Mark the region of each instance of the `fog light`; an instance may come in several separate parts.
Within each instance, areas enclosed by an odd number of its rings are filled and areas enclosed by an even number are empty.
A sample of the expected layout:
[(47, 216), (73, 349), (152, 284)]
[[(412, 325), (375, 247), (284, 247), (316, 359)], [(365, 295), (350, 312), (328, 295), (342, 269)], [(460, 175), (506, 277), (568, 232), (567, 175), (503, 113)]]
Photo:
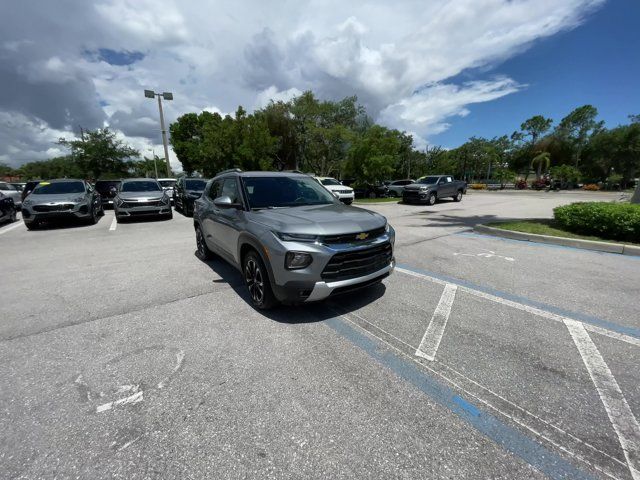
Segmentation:
[(293, 269), (301, 269), (305, 268), (312, 263), (312, 258), (310, 254), (302, 252), (287, 252), (285, 256), (285, 268), (292, 270)]

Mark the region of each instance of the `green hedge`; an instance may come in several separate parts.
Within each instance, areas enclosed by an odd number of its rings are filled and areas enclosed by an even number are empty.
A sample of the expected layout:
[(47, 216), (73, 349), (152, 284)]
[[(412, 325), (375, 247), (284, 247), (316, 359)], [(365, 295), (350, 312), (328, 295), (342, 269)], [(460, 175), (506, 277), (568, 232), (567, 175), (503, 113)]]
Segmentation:
[(585, 235), (592, 235), (607, 239), (622, 241), (640, 242), (640, 205), (634, 204), (598, 202), (589, 202), (585, 203), (576, 203), (555, 208), (554, 215), (556, 221), (563, 229)]

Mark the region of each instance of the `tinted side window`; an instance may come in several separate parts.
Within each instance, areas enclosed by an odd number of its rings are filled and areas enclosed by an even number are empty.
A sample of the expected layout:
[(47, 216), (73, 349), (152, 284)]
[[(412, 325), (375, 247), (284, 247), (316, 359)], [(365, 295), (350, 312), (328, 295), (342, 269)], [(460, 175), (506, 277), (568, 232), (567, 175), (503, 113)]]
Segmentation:
[(221, 196), (226, 196), (230, 197), (232, 203), (240, 203), (239, 199), (238, 192), (237, 182), (235, 178), (228, 178), (224, 180)]
[(214, 200), (220, 196), (222, 195), (220, 193), (222, 188), (221, 188), (223, 180), (219, 180), (212, 182), (209, 192), (209, 199)]

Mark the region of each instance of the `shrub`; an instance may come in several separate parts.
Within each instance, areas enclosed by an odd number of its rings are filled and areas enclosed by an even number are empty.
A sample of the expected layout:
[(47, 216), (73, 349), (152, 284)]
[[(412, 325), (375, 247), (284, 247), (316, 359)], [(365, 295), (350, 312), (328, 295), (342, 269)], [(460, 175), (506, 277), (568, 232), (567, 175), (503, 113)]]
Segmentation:
[(596, 184), (587, 184), (582, 187), (583, 190), (592, 191), (596, 191), (600, 190), (600, 187)]
[(487, 189), (487, 184), (482, 183), (478, 183), (476, 184), (470, 184), (469, 183), (468, 188), (475, 190), (482, 190)]
[(588, 202), (586, 203), (576, 203), (558, 207), (554, 209), (554, 218), (559, 225), (567, 230), (584, 235), (593, 235), (612, 240), (640, 242), (640, 205), (622, 203)]

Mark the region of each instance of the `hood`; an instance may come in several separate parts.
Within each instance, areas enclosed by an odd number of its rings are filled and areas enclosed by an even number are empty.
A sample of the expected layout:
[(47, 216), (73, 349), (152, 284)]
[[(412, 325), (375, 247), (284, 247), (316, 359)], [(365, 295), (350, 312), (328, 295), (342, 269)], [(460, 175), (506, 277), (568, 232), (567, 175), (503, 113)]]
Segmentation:
[(120, 192), (116, 195), (121, 199), (136, 199), (141, 200), (145, 199), (154, 200), (158, 200), (164, 196), (165, 192), (163, 191), (150, 191), (146, 192)]
[(86, 194), (84, 193), (71, 193), (67, 194), (30, 194), (25, 201), (28, 199), (33, 204), (60, 203), (73, 203), (74, 200), (78, 198), (84, 198)]
[(350, 191), (354, 190), (350, 187), (342, 185), (323, 185), (325, 188), (331, 191), (337, 191), (346, 190)]
[(363, 232), (381, 227), (386, 224), (386, 218), (380, 214), (360, 208), (336, 204), (326, 205), (304, 206), (246, 212), (250, 219), (278, 232), (320, 235), (331, 235)]
[(437, 185), (435, 184), (434, 184), (412, 183), (414, 184), (405, 185), (405, 190), (419, 190), (423, 188), (430, 189)]

